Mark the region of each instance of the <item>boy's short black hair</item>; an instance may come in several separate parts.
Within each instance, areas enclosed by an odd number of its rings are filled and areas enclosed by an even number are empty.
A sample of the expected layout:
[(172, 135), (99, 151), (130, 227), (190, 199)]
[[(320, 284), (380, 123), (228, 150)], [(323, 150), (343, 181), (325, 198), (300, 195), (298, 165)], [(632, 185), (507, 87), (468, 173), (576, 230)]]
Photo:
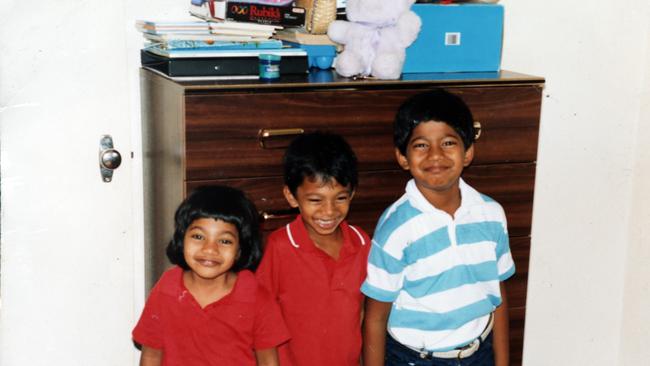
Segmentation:
[(238, 231), (240, 253), (231, 270), (237, 272), (243, 269), (255, 270), (261, 258), (262, 253), (259, 229), (259, 216), (255, 205), (245, 196), (243, 192), (235, 188), (224, 186), (204, 186), (196, 189), (180, 204), (175, 214), (175, 230), (173, 236), (166, 249), (166, 253), (171, 263), (179, 266), (185, 270), (190, 269), (184, 257), (184, 236), (191, 223), (197, 219), (208, 218), (219, 220), (235, 225)]
[(355, 190), (358, 184), (357, 159), (351, 147), (340, 135), (318, 131), (301, 135), (295, 138), (286, 150), (283, 161), (284, 165), (284, 183), (295, 196), (298, 187), (302, 184), (305, 178), (315, 178), (326, 182), (333, 178), (342, 186), (349, 186), (351, 191)]
[(443, 122), (453, 128), (461, 138), (463, 142), (465, 150), (469, 149), (473, 143), (475, 138), (474, 122), (472, 114), (469, 108), (461, 98), (441, 88), (437, 88), (413, 96), (408, 99), (399, 107), (394, 123), (394, 144), (404, 156), (406, 153), (407, 145), (413, 131), (418, 124), (429, 121)]

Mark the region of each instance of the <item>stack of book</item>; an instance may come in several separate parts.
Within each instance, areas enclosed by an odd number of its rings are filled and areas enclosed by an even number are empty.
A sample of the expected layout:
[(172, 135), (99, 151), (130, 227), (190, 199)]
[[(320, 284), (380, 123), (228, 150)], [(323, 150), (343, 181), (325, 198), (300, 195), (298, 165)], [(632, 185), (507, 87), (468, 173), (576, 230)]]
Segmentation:
[(138, 20), (136, 22), (136, 28), (144, 34), (179, 34), (206, 35), (211, 33), (210, 30), (209, 23), (202, 21), (160, 21)]
[[(258, 56), (263, 53), (282, 56), (280, 68), (282, 74), (295, 73), (306, 73), (308, 69), (307, 53), (304, 49), (288, 46), (279, 40), (271, 38), (277, 30), (282, 29), (282, 25), (276, 24), (238, 21), (205, 17), (200, 20), (163, 22), (159, 21), (137, 21), (136, 26), (141, 31), (146, 42), (141, 52), (141, 62), (143, 67), (175, 80), (238, 79), (249, 79), (258, 78), (259, 72)], [(192, 3), (192, 7), (200, 6)], [(203, 6), (208, 6), (206, 1)]]
[(150, 49), (157, 49), (161, 51), (173, 50), (176, 52), (202, 50), (207, 51), (211, 49), (221, 49), (225, 46), (232, 48), (238, 42), (245, 48), (281, 48), (283, 44), (271, 39), (278, 27), (274, 26), (226, 21), (217, 23), (204, 21), (170, 22), (138, 21), (137, 25), (146, 41), (145, 48)]
[(304, 8), (296, 7), (292, 6), (294, 0), (278, 0), (274, 1), (254, 0), (191, 0), (190, 13), (195, 16), (210, 21), (220, 21), (229, 20), (243, 22), (285, 26), (299, 27), (304, 25), (306, 12)]

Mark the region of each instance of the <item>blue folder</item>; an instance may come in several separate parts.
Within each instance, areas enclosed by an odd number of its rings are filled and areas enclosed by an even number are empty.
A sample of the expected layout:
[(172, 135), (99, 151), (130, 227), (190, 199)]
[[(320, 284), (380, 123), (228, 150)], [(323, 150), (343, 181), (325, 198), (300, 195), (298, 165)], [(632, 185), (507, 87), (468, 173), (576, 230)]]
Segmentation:
[(422, 27), (417, 39), (406, 51), (406, 59), (403, 69), (403, 73), (458, 72), (494, 72), (500, 69), (503, 35), (503, 27), (504, 11), (503, 6), (496, 4), (454, 4), (450, 5), (430, 4), (413, 4), (412, 9), (422, 19)]

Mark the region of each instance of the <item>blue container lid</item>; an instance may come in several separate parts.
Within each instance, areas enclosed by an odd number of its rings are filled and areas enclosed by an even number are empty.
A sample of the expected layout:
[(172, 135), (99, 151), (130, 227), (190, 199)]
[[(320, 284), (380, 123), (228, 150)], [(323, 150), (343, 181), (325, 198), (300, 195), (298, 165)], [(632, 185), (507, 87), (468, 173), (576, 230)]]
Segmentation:
[(281, 60), (281, 56), (280, 55), (272, 54), (260, 54), (259, 57), (260, 60), (269, 61), (279, 61)]

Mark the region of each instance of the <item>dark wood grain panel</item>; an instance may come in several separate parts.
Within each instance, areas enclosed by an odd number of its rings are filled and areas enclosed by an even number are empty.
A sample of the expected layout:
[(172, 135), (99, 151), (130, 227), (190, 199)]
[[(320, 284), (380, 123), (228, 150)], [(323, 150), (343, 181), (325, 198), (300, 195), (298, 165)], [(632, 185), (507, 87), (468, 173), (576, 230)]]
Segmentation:
[(517, 308), (509, 307), (509, 318), (510, 354), (510, 366), (520, 366), (522, 363), (525, 321), (525, 307), (519, 307)]
[(472, 112), (475, 120), (480, 122), (482, 126), (480, 137), (475, 146), (475, 164), (485, 164), (536, 161), (538, 142), (539, 119), (541, 104), (541, 88), (532, 87), (500, 88), (465, 88), (449, 89), (459, 95), (465, 100)]
[(536, 164), (532, 163), (521, 163), (519, 164), (481, 165), (473, 165), (466, 169), (463, 174), (465, 181), (480, 192), (489, 196), (501, 204), (505, 210), (508, 223), (508, 228), (510, 236), (529, 236), (531, 228)]
[[(358, 156), (361, 170), (385, 170), (395, 168), (392, 138), (392, 123), (397, 107), (409, 96), (423, 89), (360, 90), (352, 89), (322, 91), (247, 93), (242, 92), (188, 95), (186, 99), (186, 150), (185, 154), (186, 176), (188, 180), (218, 179), (228, 177), (249, 177), (275, 175), (279, 170), (286, 141), (279, 141), (275, 149), (262, 149), (258, 136), (261, 129), (301, 128), (306, 131), (323, 130), (339, 133), (349, 141)], [(540, 90), (537, 86), (507, 87), (458, 87), (449, 89), (461, 95), (473, 110), (475, 117), (482, 125), (481, 137), (476, 144), (476, 164), (535, 161), (536, 154)]]
[(528, 276), (530, 245), (531, 242), (530, 237), (510, 237), (510, 246), (516, 268), (516, 273), (509, 279), (505, 282), (509, 305), (509, 315), (510, 321), (509, 325), (510, 335), (510, 357), (511, 365), (516, 366), (522, 365), (522, 360), (524, 336), (525, 316)]
[(510, 246), (516, 268), (516, 273), (509, 279), (505, 283), (508, 300), (510, 347), (510, 365), (514, 366), (518, 366), (522, 364), (525, 318), (526, 300), (528, 277), (529, 256), (530, 250), (530, 237), (510, 237)]
[(527, 286), (528, 278), (528, 271), (530, 247), (530, 237), (514, 237), (510, 236), (510, 247), (516, 269), (515, 274), (505, 282), (506, 290), (510, 308), (526, 307)]
[[(533, 194), (535, 165), (530, 163), (488, 166), (472, 166), (465, 171), (465, 179), (478, 190), (501, 203), (507, 213), (510, 236), (529, 236), (532, 217), (532, 198)], [(398, 170), (374, 172), (361, 172), (357, 191), (350, 210), (349, 222), (358, 225), (371, 234), (382, 211), (403, 194), (405, 185), (409, 178), (408, 173)], [(234, 186), (244, 190), (255, 203), (260, 212), (285, 214), (290, 208), (281, 192), (283, 182), (281, 176), (269, 177), (225, 179), (206, 181), (195, 181), (185, 182), (188, 191), (201, 185), (222, 184)], [(287, 223), (291, 216), (265, 222), (263, 230), (273, 230)]]

